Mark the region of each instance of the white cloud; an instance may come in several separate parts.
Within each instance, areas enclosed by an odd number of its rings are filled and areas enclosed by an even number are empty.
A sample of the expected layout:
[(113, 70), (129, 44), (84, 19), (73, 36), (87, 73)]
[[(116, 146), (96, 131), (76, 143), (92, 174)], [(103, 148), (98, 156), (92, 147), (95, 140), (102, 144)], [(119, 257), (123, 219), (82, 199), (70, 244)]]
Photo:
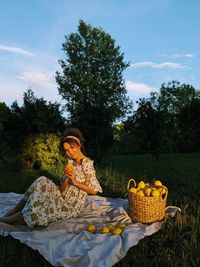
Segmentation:
[(22, 75), (16, 77), (22, 80), (28, 81), (29, 82), (33, 84), (43, 85), (48, 87), (51, 86), (55, 86), (55, 84), (53, 78), (53, 74), (49, 73), (40, 72), (36, 71), (26, 71), (28, 72), (23, 72)]
[(20, 107), (23, 103), (23, 99), (24, 91), (25, 93), (29, 87), (33, 90), (35, 97), (39, 98), (42, 97), (46, 100), (49, 101), (53, 102), (57, 101), (58, 103), (63, 104), (64, 102), (61, 97), (58, 93), (57, 86), (52, 84), (48, 86), (44, 84), (34, 84), (24, 79), (18, 79), (15, 77), (0, 74), (0, 81), (1, 79), (0, 88), (0, 102), (5, 102), (9, 107), (15, 100), (19, 103)]
[(34, 55), (30, 52), (26, 50), (16, 47), (1, 45), (0, 46), (0, 51), (4, 51), (18, 54), (26, 56), (32, 56)]
[(136, 83), (129, 80), (127, 80), (126, 83), (126, 88), (128, 92), (132, 94), (143, 95), (149, 94), (151, 91), (155, 91), (156, 89), (147, 85), (148, 84), (140, 83)]
[(144, 83), (138, 83), (128, 80), (127, 79), (125, 83), (126, 85), (127, 93), (131, 100), (135, 103), (134, 106), (136, 105), (137, 107), (137, 103), (136, 102), (141, 98), (148, 98), (150, 96), (150, 92), (155, 91), (157, 91), (157, 89), (150, 86)]
[(158, 63), (160, 64), (148, 61), (142, 61), (144, 62), (140, 62), (133, 64), (132, 63), (130, 67), (135, 68), (139, 68), (148, 67), (156, 69), (170, 68), (177, 69), (184, 68), (184, 66), (183, 65), (179, 63), (168, 62)]
[(173, 54), (172, 57), (175, 58), (194, 58), (194, 55), (192, 54)]

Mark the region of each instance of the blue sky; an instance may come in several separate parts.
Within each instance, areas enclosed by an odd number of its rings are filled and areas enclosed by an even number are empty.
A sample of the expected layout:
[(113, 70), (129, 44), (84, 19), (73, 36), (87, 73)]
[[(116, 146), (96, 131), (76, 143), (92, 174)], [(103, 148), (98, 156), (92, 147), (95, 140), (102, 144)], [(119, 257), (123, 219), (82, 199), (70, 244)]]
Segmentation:
[(58, 60), (65, 57), (60, 45), (65, 41), (64, 36), (77, 31), (80, 18), (95, 27), (100, 26), (115, 39), (125, 56), (125, 61), (130, 62), (130, 66), (124, 73), (124, 79), (126, 83), (127, 93), (134, 102), (140, 97), (148, 97), (151, 90), (159, 90), (162, 83), (174, 80), (193, 85), (196, 89), (200, 89), (200, 77), (199, 73), (200, 65), (200, 17), (200, 0), (67, 0), (0, 0), (0, 102), (4, 102), (8, 105), (12, 104), (16, 99), (21, 106), (24, 92), (31, 87), (37, 97), (42, 97), (49, 101), (63, 103), (58, 93), (57, 87), (54, 76), (56, 71), (60, 70)]

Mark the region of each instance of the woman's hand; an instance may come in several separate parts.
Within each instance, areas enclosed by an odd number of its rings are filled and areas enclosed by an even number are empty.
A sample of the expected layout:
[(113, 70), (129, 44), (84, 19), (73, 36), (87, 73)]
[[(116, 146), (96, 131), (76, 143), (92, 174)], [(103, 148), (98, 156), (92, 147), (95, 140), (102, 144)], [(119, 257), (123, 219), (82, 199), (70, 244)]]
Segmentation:
[(69, 185), (70, 184), (75, 185), (76, 183), (75, 172), (73, 168), (66, 168), (64, 172), (66, 177), (67, 177)]

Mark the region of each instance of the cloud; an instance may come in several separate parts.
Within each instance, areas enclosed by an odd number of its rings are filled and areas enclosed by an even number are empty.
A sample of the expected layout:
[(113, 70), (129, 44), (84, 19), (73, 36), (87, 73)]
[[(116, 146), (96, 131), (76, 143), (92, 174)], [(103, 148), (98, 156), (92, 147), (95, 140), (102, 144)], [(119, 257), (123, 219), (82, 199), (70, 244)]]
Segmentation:
[(32, 56), (34, 55), (30, 52), (26, 50), (16, 47), (1, 45), (0, 46), (0, 51), (4, 51), (18, 54), (25, 56)]
[(63, 101), (61, 96), (58, 93), (57, 86), (52, 84), (48, 86), (49, 85), (39, 84), (34, 84), (24, 79), (17, 79), (17, 78), (13, 76), (5, 75), (0, 74), (0, 81), (1, 79), (0, 88), (0, 102), (4, 102), (9, 106), (16, 100), (20, 106), (23, 104), (23, 99), (24, 91), (25, 93), (29, 87), (33, 90), (35, 97), (39, 98), (42, 97), (46, 100), (48, 101), (55, 102), (55, 101), (59, 103), (64, 105), (66, 101)]
[(194, 58), (194, 55), (192, 54), (173, 54), (172, 57), (175, 58)]
[(179, 63), (168, 62), (158, 63), (160, 64), (148, 61), (142, 61), (144, 62), (140, 62), (133, 64), (132, 63), (130, 67), (135, 68), (141, 68), (148, 67), (156, 69), (160, 69), (167, 68), (177, 69), (184, 68), (184, 66), (183, 65)]
[(36, 84), (46, 86), (48, 87), (55, 86), (55, 83), (53, 79), (53, 74), (49, 73), (40, 72), (36, 71), (25, 71), (27, 72), (22, 72), (22, 75), (16, 77), (19, 79), (27, 81), (33, 84)]
[(147, 85), (148, 84), (140, 83), (136, 83), (129, 80), (128, 80), (125, 82), (127, 91), (132, 94), (143, 95), (149, 94), (151, 91), (155, 91), (156, 89)]

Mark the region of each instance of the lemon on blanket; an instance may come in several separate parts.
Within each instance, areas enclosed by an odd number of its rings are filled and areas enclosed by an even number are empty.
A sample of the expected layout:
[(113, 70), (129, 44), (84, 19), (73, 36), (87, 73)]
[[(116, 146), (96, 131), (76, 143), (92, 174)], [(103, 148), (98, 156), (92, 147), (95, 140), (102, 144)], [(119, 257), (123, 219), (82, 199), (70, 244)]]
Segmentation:
[(108, 227), (110, 231), (113, 231), (115, 229), (115, 225), (111, 224), (106, 226)]
[(109, 233), (110, 231), (109, 227), (106, 226), (101, 229), (101, 233)]
[(122, 229), (123, 230), (126, 226), (126, 224), (122, 223), (121, 225), (120, 223), (118, 227)]
[(89, 224), (86, 229), (88, 231), (91, 233), (96, 233), (96, 226), (92, 224)]
[(122, 229), (118, 227), (116, 228), (112, 231), (112, 234), (116, 235), (120, 235), (122, 233)]

